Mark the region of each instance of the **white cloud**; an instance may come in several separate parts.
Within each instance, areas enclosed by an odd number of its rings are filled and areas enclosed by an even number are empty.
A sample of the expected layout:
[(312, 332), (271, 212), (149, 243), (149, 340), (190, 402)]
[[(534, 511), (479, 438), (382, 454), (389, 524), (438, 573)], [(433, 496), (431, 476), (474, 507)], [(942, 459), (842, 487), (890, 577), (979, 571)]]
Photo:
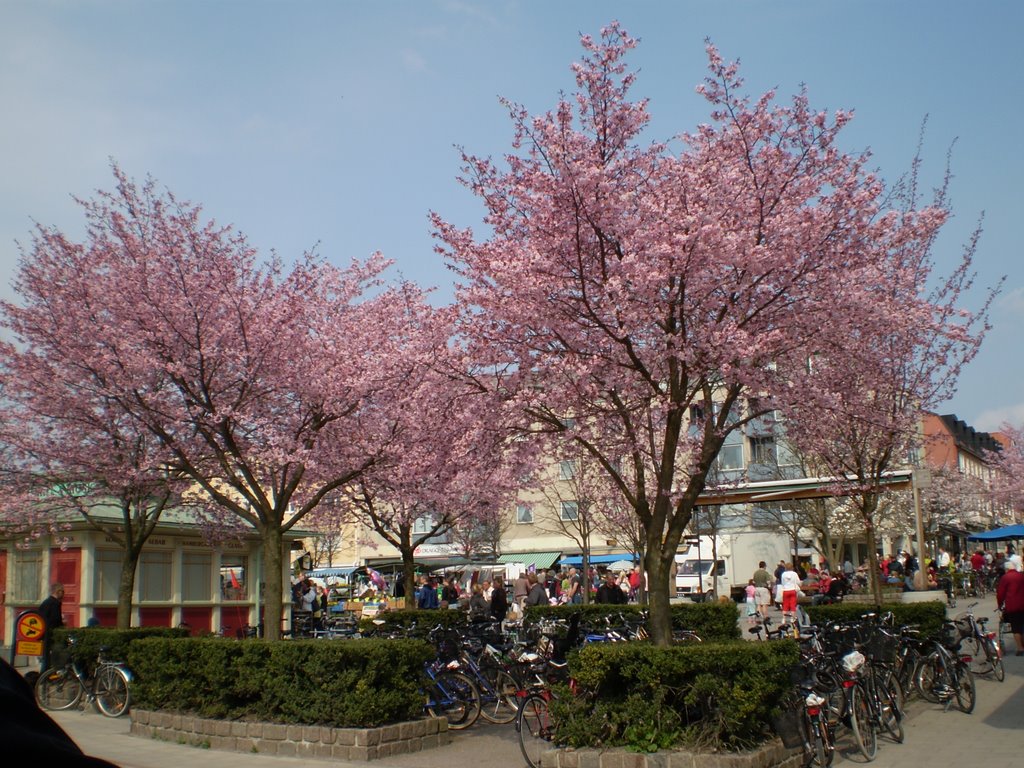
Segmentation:
[(1024, 425), (1024, 402), (1013, 405), (982, 411), (972, 425), (978, 430), (990, 432), (998, 430), (1002, 424), (1007, 423), (1017, 426)]
[(426, 59), (416, 51), (411, 49), (404, 49), (401, 55), (405, 68), (411, 72), (418, 73), (427, 71), (428, 68)]
[(997, 303), (998, 309), (1006, 312), (1012, 315), (1017, 315), (1024, 316), (1024, 285), (1013, 289), (1007, 292), (1000, 297)]

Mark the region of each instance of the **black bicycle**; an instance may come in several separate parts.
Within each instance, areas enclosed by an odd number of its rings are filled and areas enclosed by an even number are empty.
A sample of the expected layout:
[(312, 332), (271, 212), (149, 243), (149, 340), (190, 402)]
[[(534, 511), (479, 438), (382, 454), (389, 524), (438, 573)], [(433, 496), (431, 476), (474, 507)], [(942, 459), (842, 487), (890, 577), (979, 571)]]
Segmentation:
[(917, 688), (926, 699), (945, 704), (947, 711), (954, 701), (959, 709), (965, 713), (972, 713), (976, 702), (976, 689), (974, 676), (968, 667), (968, 661), (956, 653), (960, 638), (958, 630), (953, 622), (945, 622), (942, 636), (932, 642), (930, 652), (922, 658), (918, 667), (915, 680)]
[(53, 711), (66, 710), (76, 707), (84, 697), (108, 717), (120, 717), (129, 710), (131, 699), (130, 687), (131, 673), (122, 663), (108, 659), (106, 655), (110, 649), (106, 647), (100, 647), (94, 670), (90, 674), (82, 662), (76, 661), (72, 652), (76, 641), (74, 635), (68, 635), (66, 648), (60, 653), (54, 653), (54, 659), (62, 657), (61, 662), (50, 667), (40, 675), (35, 684), (34, 692), (36, 700), (42, 708)]

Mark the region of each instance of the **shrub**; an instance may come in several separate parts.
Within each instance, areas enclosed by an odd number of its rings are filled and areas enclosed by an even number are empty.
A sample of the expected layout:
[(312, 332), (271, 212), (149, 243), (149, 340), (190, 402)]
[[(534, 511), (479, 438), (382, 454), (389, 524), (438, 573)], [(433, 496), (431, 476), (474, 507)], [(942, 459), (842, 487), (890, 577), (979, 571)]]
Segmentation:
[(317, 724), (333, 727), (369, 727), (414, 718), (422, 713), (423, 698), (419, 692), (424, 663), (434, 655), (430, 645), (416, 640), (355, 640), (342, 642), (249, 640), (242, 642), (218, 638), (198, 639), (151, 638), (131, 643), (128, 662), (138, 677), (132, 694), (139, 707), (180, 711), (207, 717), (231, 719), (246, 717), (285, 723)]
[(897, 625), (905, 624), (918, 626), (922, 637), (930, 637), (937, 636), (946, 617), (945, 603), (937, 600), (923, 603), (884, 603), (880, 608), (871, 605), (851, 603), (841, 603), (829, 605), (810, 606), (806, 609), (811, 622), (815, 624), (850, 621), (872, 613), (876, 614), (891, 611)]
[(578, 697), (563, 691), (551, 707), (557, 730), (556, 740), (571, 746), (622, 746), (642, 752), (678, 745), (736, 750), (748, 748), (772, 737), (768, 724), (772, 710), (791, 687), (790, 672), (800, 655), (794, 641), (765, 643), (730, 642), (693, 644), (661, 649), (648, 644), (592, 644), (570, 657), (570, 670), (577, 683)]
[(76, 638), (72, 653), (74, 660), (85, 665), (87, 669), (91, 670), (96, 660), (100, 647), (108, 647), (106, 656), (112, 660), (126, 662), (128, 658), (129, 646), (140, 639), (152, 637), (179, 638), (188, 636), (188, 629), (160, 627), (141, 627), (122, 630), (94, 627), (90, 628), (60, 628), (54, 631), (54, 648), (62, 648), (69, 634)]

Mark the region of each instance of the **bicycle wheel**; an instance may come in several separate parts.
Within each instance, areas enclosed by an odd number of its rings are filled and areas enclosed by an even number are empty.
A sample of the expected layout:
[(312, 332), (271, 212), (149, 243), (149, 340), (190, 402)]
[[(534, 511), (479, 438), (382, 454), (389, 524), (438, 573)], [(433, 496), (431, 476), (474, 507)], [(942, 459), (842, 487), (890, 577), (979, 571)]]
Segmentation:
[(432, 685), (427, 708), (431, 715), (447, 717), (449, 730), (461, 730), (472, 726), (480, 716), (481, 706), (479, 690), (473, 681), (461, 672), (445, 671), (438, 674)]
[(1002, 682), (1005, 680), (1005, 670), (1001, 653), (993, 638), (986, 638), (984, 646), (984, 651), (988, 659), (993, 675), (997, 681)]
[(829, 730), (825, 718), (822, 714), (815, 716), (808, 715), (805, 710), (803, 719), (805, 732), (805, 742), (806, 758), (804, 764), (805, 768), (812, 766), (816, 768), (827, 768), (832, 764), (834, 756), (834, 750), (829, 737)]
[(108, 717), (120, 717), (128, 711), (130, 704), (130, 689), (127, 675), (121, 668), (112, 665), (99, 668), (94, 685), (94, 691), (96, 703), (101, 712)]
[(481, 696), (487, 700), (482, 702), (481, 715), (485, 720), (497, 724), (506, 724), (511, 722), (515, 719), (518, 706), (517, 692), (519, 687), (515, 680), (505, 670), (485, 670), (483, 673), (491, 689), (485, 697), (481, 691)]
[(858, 684), (850, 689), (850, 724), (855, 744), (868, 762), (872, 761), (877, 753), (877, 735), (873, 724), (869, 705), (862, 686)]
[(71, 709), (78, 705), (83, 695), (83, 686), (69, 667), (62, 669), (50, 669), (40, 675), (36, 682), (34, 691), (36, 700), (43, 709), (54, 711)]
[(904, 728), (902, 722), (903, 717), (898, 686), (893, 678), (887, 681), (879, 680), (876, 687), (880, 708), (880, 721), (882, 726), (897, 743), (903, 743), (905, 736)]
[(941, 700), (935, 684), (942, 684), (944, 677), (941, 660), (936, 652), (926, 657), (921, 659), (914, 676), (914, 686), (920, 696), (927, 701), (933, 703), (937, 703)]
[(954, 673), (955, 696), (958, 708), (965, 713), (972, 713), (975, 706), (976, 700), (976, 692), (974, 674), (964, 666), (960, 666)]
[(517, 711), (515, 725), (522, 754), (529, 768), (540, 768), (541, 758), (544, 752), (552, 748), (553, 730), (549, 712), (548, 701), (544, 694), (536, 693), (529, 695), (522, 700)]

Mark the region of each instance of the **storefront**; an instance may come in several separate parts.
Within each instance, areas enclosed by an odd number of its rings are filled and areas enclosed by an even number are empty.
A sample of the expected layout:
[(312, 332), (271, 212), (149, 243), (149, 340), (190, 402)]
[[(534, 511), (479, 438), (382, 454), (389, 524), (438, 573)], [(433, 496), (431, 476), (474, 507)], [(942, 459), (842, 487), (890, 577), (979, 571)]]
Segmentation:
[[(255, 536), (211, 546), (202, 536), (198, 525), (188, 523), (186, 513), (166, 514), (145, 545), (136, 570), (131, 626), (188, 626), (194, 634), (209, 632), (231, 634), (244, 627), (258, 625), (262, 561), (259, 541)], [(84, 520), (62, 535), (62, 547), (42, 537), (32, 547), (23, 550), (10, 541), (0, 541), (0, 636), (5, 647), (10, 647), (15, 620), (20, 611), (37, 608), (55, 581), (64, 584), (63, 617), (67, 627), (84, 627), (94, 618), (103, 626), (115, 626), (123, 550), (114, 539), (85, 525)], [(287, 594), (281, 596), (287, 615), (290, 605)], [(295, 536), (286, 536), (286, 549)], [(284, 585), (290, 582), (285, 572)]]

